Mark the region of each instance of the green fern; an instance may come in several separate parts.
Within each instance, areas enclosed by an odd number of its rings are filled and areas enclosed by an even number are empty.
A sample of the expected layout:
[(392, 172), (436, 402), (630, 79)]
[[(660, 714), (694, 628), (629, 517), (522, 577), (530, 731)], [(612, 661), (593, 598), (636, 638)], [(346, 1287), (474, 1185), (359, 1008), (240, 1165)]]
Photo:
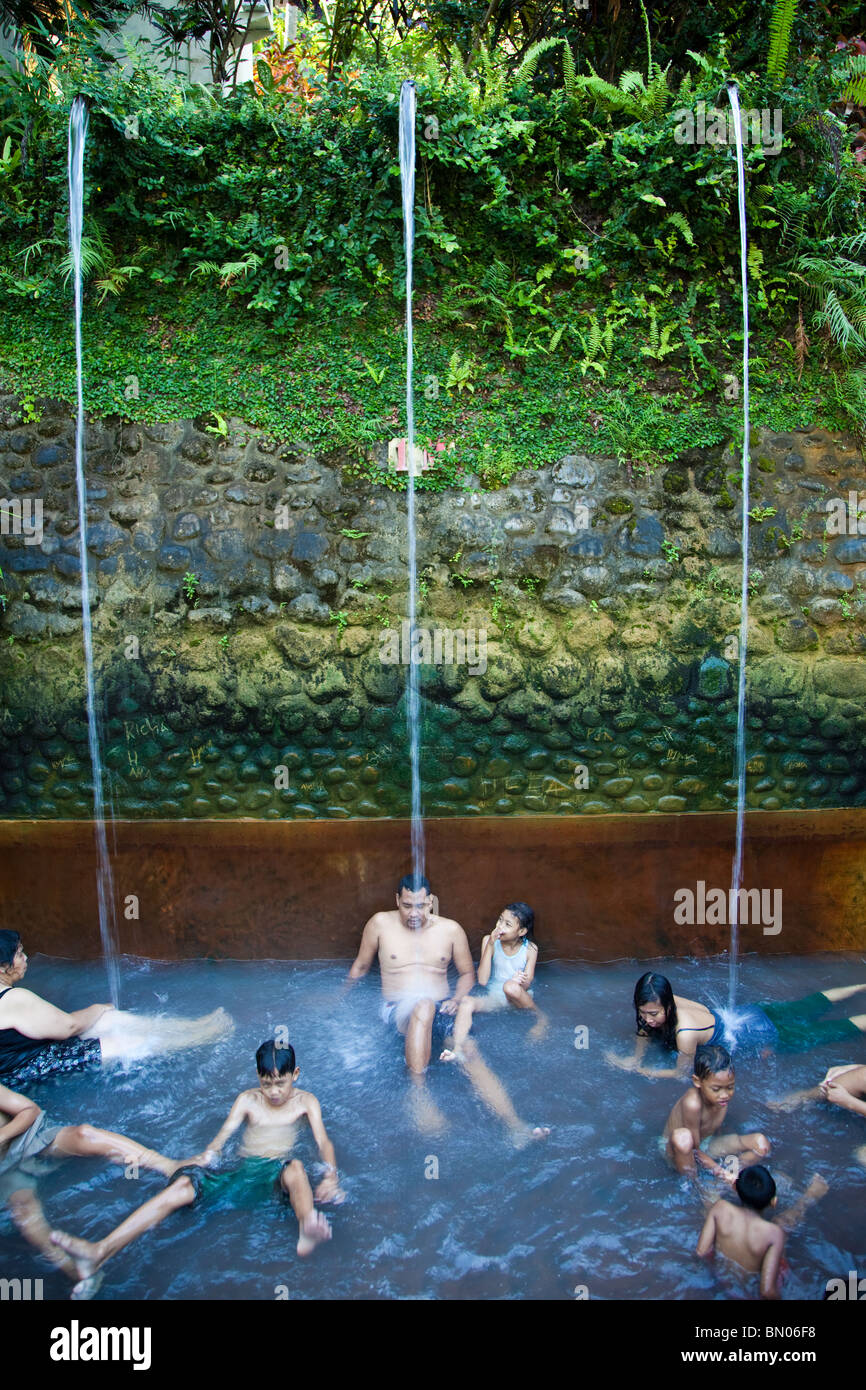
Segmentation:
[(695, 240), (690, 226), (684, 215), (678, 212), (675, 212), (668, 215), (665, 219), (663, 225), (670, 223), (681, 233), (688, 246), (695, 247)]
[(517, 70), (513, 80), (515, 86), (532, 80), (540, 61), (545, 54), (558, 47), (562, 46), (563, 84), (566, 95), (571, 102), (576, 97), (576, 71), (574, 59), (570, 46), (566, 39), (557, 37), (542, 40), (532, 46), (528, 51)]
[(860, 259), (866, 248), (866, 231), (838, 240), (836, 255), (801, 256), (795, 261), (794, 277), (804, 283), (817, 307), (813, 317), (813, 326), (827, 329), (833, 341), (845, 356), (851, 353), (866, 354), (866, 267)]
[(847, 74), (850, 79), (842, 92), (841, 99), (852, 106), (866, 107), (866, 54), (856, 54), (850, 56), (847, 61)]
[(792, 29), (798, 7), (798, 0), (776, 0), (769, 26), (769, 47), (767, 63), (767, 76), (771, 85), (775, 87), (780, 86), (785, 76), (789, 52)]

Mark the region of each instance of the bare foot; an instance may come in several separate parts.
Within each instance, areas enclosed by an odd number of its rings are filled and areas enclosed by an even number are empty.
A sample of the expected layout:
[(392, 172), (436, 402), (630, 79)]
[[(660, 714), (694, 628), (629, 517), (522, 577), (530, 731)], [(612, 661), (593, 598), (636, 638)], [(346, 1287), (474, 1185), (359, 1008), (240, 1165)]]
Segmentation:
[(69, 1298), (74, 1301), (89, 1301), (93, 1299), (104, 1281), (104, 1272), (100, 1270), (75, 1284)]
[(302, 1257), (308, 1256), (316, 1247), (320, 1243), (331, 1239), (332, 1233), (330, 1225), (326, 1218), (320, 1212), (313, 1210), (303, 1221), (300, 1226), (297, 1247), (297, 1254)]
[(530, 1142), (548, 1138), (551, 1128), (538, 1126), (531, 1128), (527, 1124), (518, 1129), (512, 1129), (511, 1134), (513, 1144), (516, 1149), (522, 1149)]
[(724, 1168), (728, 1177), (728, 1181), (734, 1182), (741, 1170), (740, 1157), (736, 1154), (730, 1154), (720, 1160), (720, 1166)]
[(854, 1159), (866, 1169), (866, 1144), (854, 1151)]
[(767, 1107), (775, 1111), (790, 1113), (800, 1107), (804, 1102), (801, 1093), (793, 1093), (777, 1100), (768, 1100), (766, 1103)]
[(444, 1131), (447, 1127), (447, 1122), (439, 1109), (430, 1098), (424, 1086), (414, 1086), (410, 1095), (410, 1109), (413, 1122), (420, 1133), (428, 1135), (435, 1135)]
[(545, 1037), (549, 1029), (549, 1021), (546, 1015), (539, 1014), (538, 1018), (529, 1031), (528, 1035), (528, 1040), (534, 1044), (540, 1043)]
[(441, 1052), (439, 1060), (445, 1062), (458, 1062), (464, 1059), (462, 1050), (454, 1050), (446, 1048)]
[(78, 1279), (83, 1282), (93, 1278), (102, 1262), (99, 1256), (99, 1247), (93, 1243), (59, 1230), (53, 1230), (50, 1234), (51, 1241), (72, 1257)]
[(822, 1198), (829, 1190), (829, 1185), (821, 1175), (817, 1174), (811, 1179), (805, 1194), (816, 1200)]

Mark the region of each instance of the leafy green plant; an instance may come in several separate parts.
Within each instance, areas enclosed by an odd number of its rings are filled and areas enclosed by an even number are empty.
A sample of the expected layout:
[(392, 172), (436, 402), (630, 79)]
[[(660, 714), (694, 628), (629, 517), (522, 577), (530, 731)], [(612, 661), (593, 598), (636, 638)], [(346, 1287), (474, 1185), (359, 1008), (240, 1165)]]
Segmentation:
[(661, 548), (666, 560), (671, 564), (679, 563), (681, 556), (680, 552), (675, 543), (669, 540), (664, 540), (661, 544)]
[(798, 6), (798, 0), (775, 0), (769, 26), (769, 47), (767, 61), (767, 76), (771, 86), (778, 88), (785, 77), (790, 45), (791, 33)]
[(456, 389), (459, 395), (465, 390), (474, 393), (475, 388), (473, 380), (479, 369), (478, 362), (472, 357), (462, 358), (456, 348), (448, 362), (449, 371), (445, 384), (446, 391)]
[(217, 411), (211, 412), (216, 423), (212, 426), (206, 424), (205, 431), (213, 434), (223, 439), (227, 439), (229, 431), (227, 422), (223, 416)]
[(331, 611), (329, 613), (330, 620), (337, 625), (338, 635), (338, 640), (341, 638), (343, 633), (348, 625), (349, 620), (348, 615), (343, 609), (337, 612)]
[(181, 583), (183, 588), (184, 595), (187, 601), (195, 606), (196, 595), (200, 582), (194, 572), (188, 571), (183, 576)]

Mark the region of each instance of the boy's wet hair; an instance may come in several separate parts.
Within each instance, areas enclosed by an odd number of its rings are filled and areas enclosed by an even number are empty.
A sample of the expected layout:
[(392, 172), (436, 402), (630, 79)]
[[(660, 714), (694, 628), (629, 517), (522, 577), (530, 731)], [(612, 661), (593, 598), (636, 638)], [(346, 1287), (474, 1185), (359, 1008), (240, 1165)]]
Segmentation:
[(713, 1075), (734, 1070), (730, 1053), (721, 1045), (708, 1043), (699, 1045), (695, 1050), (693, 1073), (701, 1080)]
[(412, 893), (423, 890), (430, 894), (432, 890), (430, 883), (426, 876), (419, 873), (411, 872), (402, 877), (397, 886), (397, 894), (399, 897), (404, 889)]
[(763, 1211), (773, 1200), (776, 1194), (776, 1184), (767, 1168), (758, 1164), (743, 1169), (736, 1178), (735, 1187), (738, 1195), (744, 1206), (757, 1212)]
[[(666, 977), (648, 971), (637, 982), (634, 993), (634, 1004), (636, 1016), (636, 1031), (639, 1036), (657, 1037), (668, 1049), (677, 1050), (676, 1033), (678, 1020), (672, 987)], [(658, 1030), (649, 1029), (641, 1021), (638, 1009), (648, 1003), (660, 1003), (665, 1010), (666, 1017), (663, 1027)]]
[(21, 942), (20, 934), (14, 930), (4, 929), (0, 931), (0, 968), (12, 964)]
[(288, 1044), (279, 1045), (272, 1040), (267, 1040), (260, 1045), (256, 1053), (256, 1067), (260, 1076), (277, 1074), (281, 1076), (294, 1072), (296, 1065), (294, 1048)]
[(532, 939), (533, 935), (535, 914), (532, 908), (524, 902), (515, 902), (507, 905), (503, 910), (511, 913), (516, 917), (521, 928), (525, 929), (525, 939)]

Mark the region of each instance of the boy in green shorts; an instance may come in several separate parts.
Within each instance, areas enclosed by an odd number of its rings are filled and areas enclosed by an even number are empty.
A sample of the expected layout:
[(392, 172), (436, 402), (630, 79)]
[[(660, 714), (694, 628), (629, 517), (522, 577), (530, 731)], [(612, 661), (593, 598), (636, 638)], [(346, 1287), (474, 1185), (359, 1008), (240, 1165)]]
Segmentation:
[[(101, 1241), (91, 1242), (55, 1230), (50, 1239), (72, 1257), (83, 1283), (111, 1257), (179, 1208), (199, 1203), (227, 1207), (251, 1207), (276, 1190), (292, 1205), (299, 1227), (297, 1254), (307, 1257), (319, 1243), (331, 1238), (330, 1223), (314, 1208), (314, 1196), (302, 1163), (288, 1157), (295, 1143), (298, 1122), (307, 1118), (327, 1171), (315, 1190), (315, 1202), (339, 1204), (345, 1197), (338, 1184), (335, 1151), (323, 1124), (319, 1103), (312, 1093), (294, 1088), (299, 1073), (293, 1048), (265, 1041), (255, 1053), (260, 1086), (238, 1095), (223, 1125), (207, 1149), (179, 1168), (163, 1191), (135, 1211)], [(229, 1138), (244, 1126), (240, 1163), (215, 1171), (211, 1169)]]

